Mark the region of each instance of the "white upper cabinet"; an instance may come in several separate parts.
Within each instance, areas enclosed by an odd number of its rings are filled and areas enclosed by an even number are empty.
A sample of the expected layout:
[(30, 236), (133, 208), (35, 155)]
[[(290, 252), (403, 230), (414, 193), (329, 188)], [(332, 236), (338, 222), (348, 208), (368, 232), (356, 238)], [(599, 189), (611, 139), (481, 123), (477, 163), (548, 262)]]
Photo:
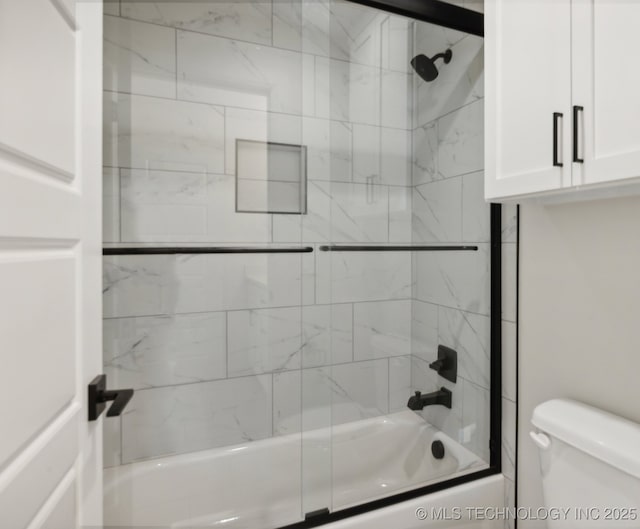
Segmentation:
[(640, 48), (640, 33), (636, 30), (640, 19), (640, 3), (626, 0), (494, 0), (486, 3), (485, 22), (486, 56), (486, 160), (485, 197), (494, 201), (561, 193), (568, 199), (583, 196), (582, 190), (593, 188), (597, 195), (614, 183), (636, 183), (640, 173), (640, 99), (640, 69), (634, 67), (633, 58)]
[[(486, 195), (490, 198), (532, 193), (561, 188), (571, 184), (571, 169), (564, 143), (569, 137), (568, 119), (571, 106), (570, 92), (571, 88), (571, 7), (570, 0), (556, 0), (552, 2), (501, 0), (494, 0), (485, 4), (486, 90), (485, 94)], [(557, 146), (554, 160), (554, 141)]]
[(640, 3), (626, 0), (574, 0), (573, 48), (573, 104), (584, 108), (583, 116), (579, 116), (579, 150), (583, 149), (584, 164), (576, 165), (573, 172), (573, 185), (598, 183), (640, 177), (640, 69), (637, 64), (637, 58), (640, 51)]

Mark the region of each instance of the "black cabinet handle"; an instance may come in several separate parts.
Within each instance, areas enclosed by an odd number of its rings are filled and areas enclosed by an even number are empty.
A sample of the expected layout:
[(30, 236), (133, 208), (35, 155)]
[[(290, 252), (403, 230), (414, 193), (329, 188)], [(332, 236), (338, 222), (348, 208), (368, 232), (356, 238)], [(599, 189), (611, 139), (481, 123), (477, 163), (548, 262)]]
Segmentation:
[(107, 417), (119, 416), (133, 396), (135, 390), (131, 389), (106, 390), (106, 375), (100, 375), (92, 380), (88, 387), (88, 420), (93, 421), (97, 420), (106, 407), (106, 402), (114, 401), (107, 413)]
[(558, 112), (554, 112), (553, 115), (553, 166), (558, 167), (563, 167), (563, 163), (558, 159), (559, 149), (558, 150), (559, 132), (559, 120), (563, 119), (563, 114)]
[(580, 163), (584, 163), (584, 159), (579, 157), (579, 113), (584, 112), (584, 107), (575, 105), (577, 106), (573, 106), (573, 162)]

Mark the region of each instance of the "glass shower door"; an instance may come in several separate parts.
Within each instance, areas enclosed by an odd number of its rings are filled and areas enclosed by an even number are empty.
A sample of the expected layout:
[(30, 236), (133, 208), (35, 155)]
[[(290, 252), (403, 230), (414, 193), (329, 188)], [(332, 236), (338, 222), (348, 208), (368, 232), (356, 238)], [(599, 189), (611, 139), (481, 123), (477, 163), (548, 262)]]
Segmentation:
[[(489, 466), (490, 324), (490, 212), (482, 197), (482, 38), (341, 0), (162, 2), (123, 0), (105, 5), (104, 146), (104, 367), (110, 386), (137, 390), (123, 416), (105, 419), (105, 522), (111, 526), (171, 526), (280, 527), (479, 470)], [(458, 353), (455, 382), (435, 372), (442, 346)], [(417, 406), (407, 407), (415, 391), (422, 392)]]
[[(222, 524), (226, 527), (279, 527), (302, 520), (301, 367), (321, 346), (316, 332), (327, 318), (323, 310), (307, 310), (315, 296), (314, 247), (302, 241), (302, 220), (307, 214), (307, 172), (314, 164), (303, 111), (307, 104), (309, 58), (288, 44), (286, 27), (273, 32), (274, 17), (282, 13), (269, 2), (168, 2), (125, 1), (105, 5), (104, 180), (104, 368), (110, 387), (135, 388), (135, 396), (121, 417), (105, 418), (105, 525), (129, 527), (192, 527)], [(291, 4), (284, 15), (295, 15), (296, 4)]]
[[(302, 406), (309, 429), (303, 430), (303, 511), (311, 516), (337, 511), (490, 467), (490, 369), (491, 363), (490, 206), (483, 201), (482, 38), (345, 1), (335, 0), (327, 3), (303, 2), (303, 13), (311, 19), (302, 27), (303, 39), (315, 54), (315, 118), (329, 121), (329, 153), (322, 171), (309, 173), (309, 208), (302, 242), (316, 245), (316, 304), (327, 305), (332, 313), (330, 348), (325, 366), (303, 370)], [(453, 379), (435, 371), (438, 359), (448, 367), (454, 354), (457, 370)], [(419, 391), (418, 409), (408, 409), (409, 399)]]

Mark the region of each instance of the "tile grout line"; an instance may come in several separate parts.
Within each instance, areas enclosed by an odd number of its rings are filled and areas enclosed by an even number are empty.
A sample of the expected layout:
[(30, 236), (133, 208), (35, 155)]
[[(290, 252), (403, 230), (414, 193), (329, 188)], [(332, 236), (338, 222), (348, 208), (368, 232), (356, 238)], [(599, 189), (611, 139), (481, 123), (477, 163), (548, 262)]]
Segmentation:
[(120, 18), (127, 21), (180, 31), (185, 33), (207, 37), (214, 39), (219, 39), (242, 44), (257, 46), (262, 46), (283, 52), (287, 52), (293, 54), (306, 55), (337, 62), (366, 67), (375, 70), (382, 70), (405, 75), (410, 78), (413, 74), (407, 70), (384, 69), (364, 62), (359, 62), (343, 58), (300, 50), (267, 44), (260, 42), (252, 41), (210, 33), (202, 31), (164, 24), (132, 17), (121, 14), (117, 15), (103, 14), (106, 17)]
[(226, 361), (225, 372), (225, 378), (228, 379), (229, 377), (229, 337), (230, 333), (229, 326), (229, 312), (225, 310), (225, 357)]
[(178, 102), (204, 106), (221, 108), (224, 107), (229, 109), (280, 116), (286, 116), (291, 118), (304, 119), (313, 119), (348, 125), (358, 125), (402, 132), (412, 132), (404, 128), (375, 124), (347, 119), (337, 119), (330, 117), (317, 116), (301, 113), (296, 113), (277, 110), (267, 110), (249, 107), (244, 107), (222, 103), (217, 103), (199, 100), (182, 98), (173, 98), (165, 96), (135, 92), (120, 91), (102, 87), (102, 93), (160, 100), (172, 102)]
[(178, 73), (179, 69), (178, 56), (178, 36), (177, 29), (174, 29), (175, 54), (175, 99), (179, 101), (178, 94)]
[(391, 413), (391, 385), (390, 362), (390, 358), (387, 358), (387, 413)]
[(466, 108), (470, 106), (479, 102), (484, 101), (484, 96), (464, 104), (454, 109), (450, 110), (445, 113), (434, 118), (424, 123), (416, 125), (411, 131), (415, 131), (421, 128), (429, 127), (440, 120)]
[[(318, 246), (317, 244), (314, 244), (314, 249), (313, 268), (314, 272), (313, 283), (313, 287), (314, 305), (318, 304), (318, 258), (316, 257), (318, 254), (317, 250)], [(304, 222), (302, 228), (304, 231)]]
[[(250, 244), (263, 245), (267, 248), (272, 247), (276, 248), (293, 244), (300, 244), (299, 240), (292, 240), (285, 241), (253, 241), (255, 240), (225, 242), (217, 243), (210, 240), (203, 240), (183, 242), (171, 240), (155, 241), (140, 241), (128, 240), (120, 243), (106, 242), (104, 248), (119, 249), (146, 247), (170, 247), (180, 245), (180, 247), (193, 248), (208, 247), (212, 242), (217, 246), (233, 248)], [(412, 241), (418, 246), (422, 245), (431, 246), (465, 245), (488, 246), (490, 241), (467, 240), (433, 241), (426, 240), (422, 241)], [(342, 240), (324, 241), (318, 240), (302, 242), (301, 246), (326, 245), (330, 244), (343, 245), (349, 245), (358, 244), (359, 240)], [(366, 240), (363, 245), (383, 245), (388, 248), (407, 246), (411, 241), (402, 241)], [(107, 257), (153, 257), (153, 255), (126, 255), (116, 256), (112, 255)], [(515, 242), (503, 242), (502, 245), (515, 245)], [(382, 250), (370, 252), (375, 253), (385, 252)], [(175, 257), (182, 254), (171, 254)], [(412, 251), (406, 251), (406, 255)], [(318, 251), (317, 254), (324, 253)], [(114, 246), (119, 244), (123, 246)]]
[(124, 422), (122, 416), (120, 416), (119, 419), (120, 426), (119, 439), (120, 444), (119, 451), (119, 455), (120, 465), (124, 465), (124, 426)]
[(122, 173), (121, 168), (117, 167), (116, 170), (117, 176), (118, 198), (118, 210), (117, 214), (118, 222), (118, 239), (121, 243), (123, 239), (122, 231), (123, 227), (122, 226), (123, 222), (122, 221)]
[[(154, 386), (146, 386), (135, 388), (135, 393), (181, 387), (192, 386), (202, 384), (211, 384), (265, 377), (282, 374), (321, 370), (325, 368), (333, 369), (342, 367), (349, 368), (355, 364), (380, 363), (390, 359), (408, 357), (413, 356), (408, 354), (369, 358), (347, 362), (332, 363), (313, 365), (305, 367), (282, 370), (267, 371), (248, 374), (233, 375), (228, 377), (223, 377), (170, 384)], [(425, 362), (421, 357), (415, 357)]]
[[(278, 310), (282, 309), (301, 308), (317, 306), (347, 305), (371, 303), (409, 301), (413, 298), (404, 297), (402, 298), (389, 298), (369, 300), (353, 301), (343, 301), (322, 303), (306, 304), (300, 306), (299, 304), (289, 305), (268, 306), (262, 307), (233, 308), (225, 309), (185, 312), (168, 314), (164, 313), (149, 314), (125, 316), (109, 316), (102, 319), (107, 320), (132, 319), (141, 318), (178, 318), (184, 316), (229, 313), (249, 311)], [(420, 302), (433, 304), (434, 303), (420, 301)]]
[(271, 47), (275, 49), (274, 39), (275, 35), (274, 34), (274, 4), (273, 0), (269, 1), (271, 7), (270, 26), (270, 37)]
[[(464, 239), (464, 230), (465, 232), (464, 223), (465, 216), (464, 207), (465, 181), (465, 178), (462, 176), (459, 177), (460, 181), (460, 195), (459, 199), (460, 207), (460, 234), (462, 239)], [(485, 214), (490, 213), (490, 212), (485, 212)]]
[(352, 337), (351, 342), (351, 361), (354, 362), (355, 360), (355, 330), (356, 326), (355, 321), (356, 323), (355, 314), (355, 303), (351, 303), (352, 322), (351, 325), (351, 333)]
[[(275, 310), (319, 306), (346, 305), (350, 304), (354, 306), (359, 304), (410, 301), (414, 301), (443, 308), (457, 311), (486, 318), (490, 315), (471, 311), (460, 308), (411, 297), (402, 297), (400, 298), (388, 298), (368, 300), (344, 301), (324, 303), (314, 303), (299, 305), (258, 306), (253, 307), (212, 310), (185, 312), (168, 314), (164, 313), (118, 316), (111, 316), (103, 317), (103, 320), (115, 320), (145, 318), (176, 318), (201, 315), (238, 312)], [(502, 317), (500, 321), (513, 324), (517, 322)]]

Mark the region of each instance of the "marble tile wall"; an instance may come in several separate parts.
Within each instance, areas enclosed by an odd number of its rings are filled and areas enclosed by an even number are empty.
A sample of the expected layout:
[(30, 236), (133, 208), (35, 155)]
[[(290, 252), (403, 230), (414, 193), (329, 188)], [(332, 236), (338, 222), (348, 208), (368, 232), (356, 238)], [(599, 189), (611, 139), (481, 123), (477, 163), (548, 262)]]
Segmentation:
[[(429, 392), (444, 386), (453, 391), (453, 406), (451, 410), (436, 405), (423, 411), (424, 418), (459, 441), (485, 460), (489, 461), (490, 277), (489, 243), (490, 239), (489, 208), (483, 198), (483, 118), (482, 39), (444, 28), (434, 31), (423, 25), (415, 25), (415, 52), (431, 56), (450, 48), (453, 58), (449, 64), (439, 64), (439, 76), (429, 84), (416, 76), (414, 80), (414, 106), (412, 140), (412, 242), (431, 244), (473, 244), (479, 247), (477, 252), (416, 252), (413, 257), (413, 282), (411, 379), (414, 389)], [(438, 344), (454, 348), (458, 353), (458, 382), (454, 385), (439, 376), (427, 366), (437, 357)]]
[[(459, 350), (461, 380), (454, 388), (454, 410), (427, 409), (424, 417), (488, 460), (489, 210), (483, 199), (483, 117), (482, 40), (451, 30), (418, 24), (341, 1), (218, 3), (131, 2), (123, 0), (105, 15), (104, 240), (108, 245), (183, 244), (310, 244), (313, 254), (194, 256), (125, 256), (104, 258), (105, 370), (116, 385), (138, 389), (132, 407), (107, 426), (105, 462), (112, 465), (296, 432), (401, 410), (412, 390), (431, 391), (443, 384), (428, 367), (440, 342)], [(235, 144), (237, 138), (307, 145), (308, 212), (305, 216), (235, 213)], [(320, 253), (319, 244), (326, 243), (475, 243), (478, 253)], [(503, 234), (505, 282), (504, 317), (505, 351), (515, 351), (515, 212), (505, 209)], [(433, 84), (416, 80), (408, 64), (414, 53), (434, 54), (451, 46), (454, 58)], [(514, 410), (513, 358), (505, 359), (504, 410)], [(514, 444), (505, 437), (503, 448), (506, 475)]]
[[(413, 282), (411, 378), (412, 390), (433, 391), (444, 385), (453, 392), (453, 408), (449, 410), (435, 406), (422, 412), (425, 418), (487, 461), (489, 457), (489, 363), (490, 339), (489, 268), (490, 214), (483, 197), (483, 39), (444, 28), (433, 29), (417, 24), (414, 31), (415, 52), (430, 56), (450, 48), (454, 57), (448, 65), (440, 64), (438, 78), (430, 84), (414, 77), (414, 105), (412, 139), (412, 190), (411, 229), (413, 243), (461, 243), (478, 245), (479, 251), (472, 253), (416, 253), (413, 258)], [(503, 431), (502, 448), (503, 470), (507, 484), (506, 501), (513, 506), (514, 453), (516, 393), (515, 389), (517, 212), (514, 206), (503, 206), (502, 254), (503, 265)], [(427, 365), (436, 358), (438, 343), (458, 350), (458, 384), (452, 384), (436, 375)], [(481, 10), (483, 3), (455, 2), (465, 7)]]
[[(213, 10), (198, 2), (177, 8), (173, 2), (129, 2), (122, 0), (118, 16), (105, 15), (105, 79), (104, 160), (112, 178), (122, 179), (118, 206), (122, 212), (105, 219), (105, 226), (123, 223), (109, 232), (107, 242), (319, 242), (332, 238), (339, 241), (409, 242), (409, 230), (401, 225), (411, 207), (402, 188), (411, 187), (411, 78), (407, 61), (411, 27), (407, 20), (341, 2), (276, 3), (216, 3)], [(239, 215), (234, 212), (235, 143), (237, 138), (308, 145), (309, 215), (304, 217)], [(180, 223), (168, 221), (178, 215)]]
[[(431, 55), (451, 47), (453, 55), (452, 63), (441, 67), (439, 77), (431, 84), (414, 79), (414, 106), (412, 170), (413, 186), (412, 232), (414, 242), (461, 242), (478, 244), (480, 251), (476, 256), (424, 255), (415, 257), (413, 321), (412, 389), (435, 389), (443, 384), (454, 392), (454, 406), (450, 412), (440, 409), (427, 410), (425, 417), (483, 457), (488, 459), (488, 348), (489, 338), (488, 271), (489, 211), (483, 200), (483, 115), (483, 84), (482, 39), (447, 29), (427, 32), (424, 26), (415, 26), (415, 51)], [(502, 406), (503, 414), (502, 461), (505, 480), (505, 505), (514, 507), (516, 384), (516, 310), (517, 212), (514, 206), (504, 205), (502, 222), (503, 286), (502, 314), (503, 356)], [(455, 386), (434, 378), (433, 372), (424, 368), (434, 357), (438, 342), (458, 349), (460, 383)], [(450, 2), (467, 8), (482, 11), (483, 0), (459, 0)]]
[[(104, 369), (113, 384), (138, 390), (122, 419), (109, 421), (105, 459), (110, 466), (171, 454), (239, 443), (378, 415), (403, 408), (410, 388), (412, 265), (410, 254), (332, 254), (318, 251), (322, 242), (407, 243), (411, 241), (412, 176), (411, 172), (413, 83), (409, 64), (413, 26), (408, 20), (341, 1), (285, 2), (154, 2), (121, 0), (105, 12), (104, 121), (104, 242), (109, 245), (313, 245), (313, 254), (241, 255), (116, 256), (104, 258)], [(308, 211), (306, 215), (235, 213), (236, 139), (302, 144), (307, 147)]]

